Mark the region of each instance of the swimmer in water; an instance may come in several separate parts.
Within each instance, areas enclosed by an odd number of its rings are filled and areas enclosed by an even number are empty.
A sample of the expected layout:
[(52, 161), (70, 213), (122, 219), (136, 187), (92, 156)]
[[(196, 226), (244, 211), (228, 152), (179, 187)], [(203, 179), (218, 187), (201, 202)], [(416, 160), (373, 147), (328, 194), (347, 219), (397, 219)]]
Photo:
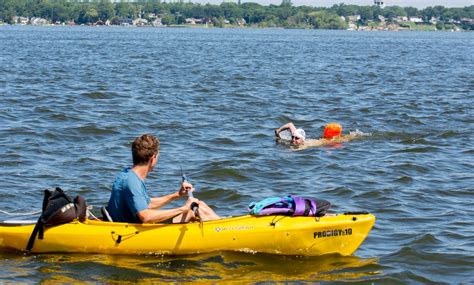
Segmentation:
[(290, 146), (296, 147), (300, 150), (310, 147), (314, 147), (330, 145), (334, 144), (347, 142), (353, 139), (357, 136), (357, 132), (352, 134), (352, 132), (347, 135), (342, 135), (342, 126), (337, 123), (330, 123), (326, 125), (323, 134), (323, 138), (317, 139), (306, 139), (306, 134), (304, 130), (300, 128), (296, 128), (292, 122), (290, 122), (276, 129), (275, 130), (275, 135), (278, 141), (284, 140), (280, 137), (280, 133), (286, 130), (290, 131), (291, 135)]

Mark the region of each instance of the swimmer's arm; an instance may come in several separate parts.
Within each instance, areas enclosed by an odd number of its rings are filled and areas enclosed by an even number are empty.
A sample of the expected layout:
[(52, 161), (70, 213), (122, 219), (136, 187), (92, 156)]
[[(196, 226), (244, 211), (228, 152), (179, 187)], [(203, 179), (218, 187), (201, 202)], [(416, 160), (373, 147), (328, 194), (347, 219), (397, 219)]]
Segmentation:
[(275, 134), (278, 138), (279, 137), (279, 133), (285, 130), (289, 129), (293, 136), (294, 132), (295, 134), (296, 128), (292, 122), (290, 122), (286, 124), (275, 130)]
[(345, 135), (328, 140), (323, 138), (319, 139), (311, 139), (305, 140), (303, 145), (299, 145), (297, 148), (293, 149), (297, 151), (305, 149), (309, 147), (317, 147), (329, 145), (336, 143), (339, 143), (348, 142), (356, 137), (355, 135), (351, 134), (347, 135)]
[(339, 137), (334, 139), (334, 142), (348, 142), (355, 138), (355, 135), (353, 134), (349, 134), (347, 135), (343, 135)]
[(309, 140), (305, 140), (303, 145), (307, 147), (315, 147), (322, 146), (328, 144), (328, 140), (324, 139), (307, 139)]

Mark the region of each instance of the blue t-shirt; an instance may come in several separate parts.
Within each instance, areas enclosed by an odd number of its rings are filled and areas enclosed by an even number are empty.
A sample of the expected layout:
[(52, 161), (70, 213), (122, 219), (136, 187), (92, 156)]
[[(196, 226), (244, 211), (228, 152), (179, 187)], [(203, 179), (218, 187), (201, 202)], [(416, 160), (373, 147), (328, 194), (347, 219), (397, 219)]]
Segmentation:
[(108, 205), (108, 211), (114, 222), (142, 223), (137, 214), (141, 211), (147, 209), (151, 201), (144, 183), (130, 167), (128, 167), (121, 171), (117, 176), (112, 187), (112, 191)]

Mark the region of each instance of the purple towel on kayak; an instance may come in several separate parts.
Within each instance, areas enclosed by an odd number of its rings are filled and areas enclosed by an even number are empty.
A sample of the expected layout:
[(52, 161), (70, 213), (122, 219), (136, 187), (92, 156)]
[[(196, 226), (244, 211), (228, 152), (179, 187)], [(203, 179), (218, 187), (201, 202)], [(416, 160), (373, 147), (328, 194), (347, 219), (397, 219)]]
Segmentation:
[(253, 215), (279, 215), (302, 216), (321, 216), (325, 214), (331, 205), (328, 201), (311, 198), (288, 195), (284, 197), (277, 197), (267, 198), (258, 202), (252, 202), (248, 208), (249, 213)]

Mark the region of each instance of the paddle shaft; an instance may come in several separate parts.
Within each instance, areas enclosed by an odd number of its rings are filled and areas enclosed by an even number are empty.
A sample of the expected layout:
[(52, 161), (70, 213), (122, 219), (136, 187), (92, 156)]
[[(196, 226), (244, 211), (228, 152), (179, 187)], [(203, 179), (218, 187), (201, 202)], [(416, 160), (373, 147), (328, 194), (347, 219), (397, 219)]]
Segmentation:
[[(195, 202), (193, 202), (190, 207), (193, 212), (194, 212), (195, 216), (199, 218), (200, 220), (199, 209), (199, 205)], [(182, 177), (182, 182), (187, 182), (187, 178), (185, 174), (183, 172)], [(192, 192), (188, 192), (188, 196), (192, 198), (194, 198), (194, 196)]]

